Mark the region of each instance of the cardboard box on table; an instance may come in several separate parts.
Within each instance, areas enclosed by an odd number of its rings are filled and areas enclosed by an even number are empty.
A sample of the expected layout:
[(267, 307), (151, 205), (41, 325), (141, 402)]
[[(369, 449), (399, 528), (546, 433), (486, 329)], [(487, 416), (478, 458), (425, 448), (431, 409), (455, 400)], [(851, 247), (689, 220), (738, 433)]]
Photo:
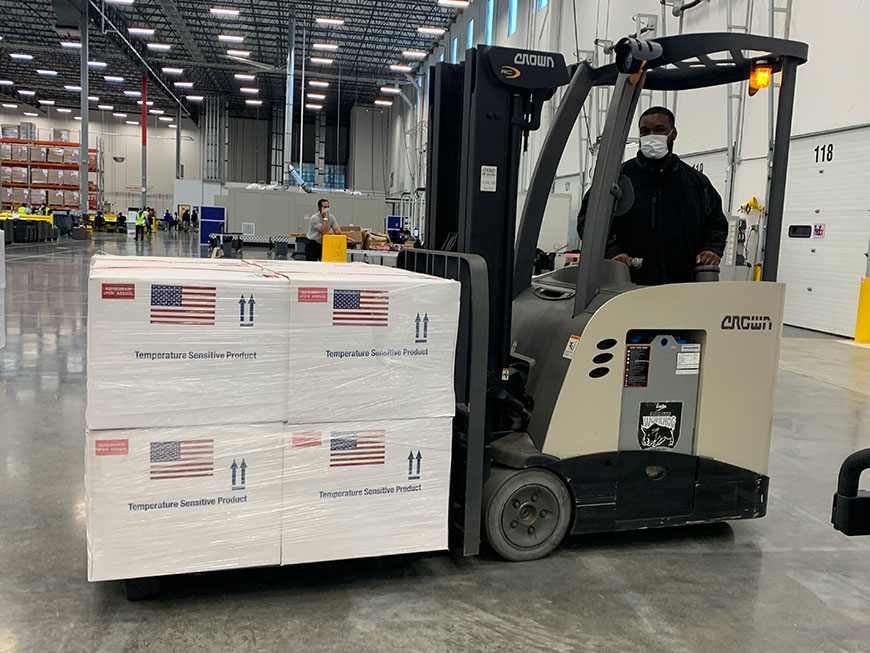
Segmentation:
[(95, 431), (88, 432), (85, 473), (89, 581), (96, 581), (280, 564), (283, 423)]
[(130, 428), (285, 421), (288, 407), (289, 309), (288, 280), (254, 265), (222, 266), (207, 259), (186, 259), (186, 265), (155, 258), (98, 256), (92, 257), (89, 280), (88, 359), (88, 397), (87, 418), (89, 429)]
[(281, 564), (287, 564), (447, 549), (450, 463), (452, 430), (450, 418), (431, 419), (398, 419), (309, 424), (288, 426), (285, 445)]
[(316, 423), (324, 421), (324, 396), (342, 398), (329, 404), (330, 421), (373, 420), (404, 416), (410, 411), (418, 417), (452, 417), (455, 413), (453, 372), (458, 320), (460, 284), (455, 281), (383, 267), (363, 264), (332, 264), (289, 261), (260, 261), (265, 268), (289, 278), (290, 324), (289, 370), (291, 381), (289, 420), (294, 423)]

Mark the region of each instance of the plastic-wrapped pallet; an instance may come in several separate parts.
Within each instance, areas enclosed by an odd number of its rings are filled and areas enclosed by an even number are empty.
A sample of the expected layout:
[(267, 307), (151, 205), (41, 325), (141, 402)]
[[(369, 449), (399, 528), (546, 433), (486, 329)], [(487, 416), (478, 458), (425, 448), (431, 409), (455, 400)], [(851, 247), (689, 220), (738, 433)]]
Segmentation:
[(86, 498), (89, 581), (97, 581), (280, 564), (283, 425), (275, 424), (89, 431), (87, 438), (86, 469)]
[(287, 413), (289, 340), (287, 279), (241, 261), (231, 265), (207, 259), (172, 259), (95, 256), (91, 262), (89, 286), (87, 423), (90, 429), (130, 428), (285, 421)]
[(447, 549), (451, 445), (451, 418), (397, 419), (357, 422), (294, 425), (288, 427), (285, 445), (281, 564), (287, 564)]
[(453, 371), (458, 322), (460, 284), (456, 281), (377, 266), (344, 263), (332, 264), (272, 261), (260, 261), (264, 269), (283, 274), (290, 280), (290, 383), (289, 422), (298, 424), (331, 421), (362, 421), (401, 417), (411, 414), (417, 417), (452, 417), (455, 413)]

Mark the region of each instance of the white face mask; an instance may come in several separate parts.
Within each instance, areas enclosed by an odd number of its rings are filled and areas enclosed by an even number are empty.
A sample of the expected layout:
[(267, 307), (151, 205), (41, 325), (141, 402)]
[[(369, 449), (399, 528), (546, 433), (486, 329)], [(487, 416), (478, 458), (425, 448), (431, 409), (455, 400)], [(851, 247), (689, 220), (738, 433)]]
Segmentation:
[(646, 158), (657, 160), (666, 156), (669, 152), (668, 143), (668, 138), (670, 134), (663, 135), (655, 134), (640, 137), (640, 151)]

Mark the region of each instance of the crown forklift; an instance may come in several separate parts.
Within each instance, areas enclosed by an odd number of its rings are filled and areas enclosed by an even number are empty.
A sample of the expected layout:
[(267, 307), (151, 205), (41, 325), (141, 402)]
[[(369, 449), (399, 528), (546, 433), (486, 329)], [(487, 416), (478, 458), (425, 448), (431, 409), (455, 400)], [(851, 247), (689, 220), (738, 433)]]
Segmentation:
[[(584, 62), (567, 67), (561, 54), (489, 47), (468, 50), (463, 65), (438, 64), (431, 72), (425, 240), (430, 250), (404, 250), (398, 266), (463, 282), (456, 364), (457, 405), (451, 486), (452, 547), (465, 556), (477, 553), (481, 534), (502, 557), (519, 562), (548, 555), (566, 535), (763, 517), (766, 511), (772, 404), (777, 370), (785, 287), (776, 280), (796, 70), (807, 58), (807, 44), (753, 35), (704, 33), (645, 40), (623, 39), (616, 45), (616, 63), (596, 68)], [(770, 180), (762, 282), (699, 281), (719, 275), (702, 269), (696, 282), (642, 288), (632, 283), (626, 265), (603, 258), (611, 220), (634, 201), (630, 182), (618, 174), (641, 90), (688, 90), (772, 77), (781, 74)], [(591, 184), (580, 263), (532, 279), (534, 256), (544, 212), (558, 164), (586, 97), (597, 85), (614, 88)], [(565, 86), (539, 154), (519, 224), (516, 214), (520, 146), (540, 126), (542, 107)]]

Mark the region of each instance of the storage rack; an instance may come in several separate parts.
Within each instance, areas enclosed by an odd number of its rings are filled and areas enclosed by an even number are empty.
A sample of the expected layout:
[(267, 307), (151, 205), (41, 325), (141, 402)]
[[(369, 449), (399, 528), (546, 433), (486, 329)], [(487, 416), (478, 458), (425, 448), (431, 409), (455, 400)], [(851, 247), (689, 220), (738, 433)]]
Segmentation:
[[(88, 210), (95, 210), (103, 205), (103, 164), (102, 139), (98, 139), (97, 148), (89, 148), (89, 162), (88, 169), (89, 173), (96, 173), (96, 181), (92, 182), (89, 177), (88, 190)], [(21, 167), (70, 170), (79, 170), (79, 163), (63, 163), (36, 161), (19, 161), (2, 159), (0, 163), (0, 168), (17, 168)], [(23, 145), (43, 147), (79, 148), (80, 144), (75, 142), (61, 141), (46, 141), (34, 139), (6, 138), (0, 138), (0, 144)], [(79, 185), (20, 183), (3, 181), (0, 187), (6, 188), (15, 188), (80, 191)], [(47, 203), (47, 207), (53, 209), (75, 209), (80, 208), (63, 204)], [(0, 198), (0, 208), (15, 208), (15, 203), (7, 202)], [(28, 204), (33, 204), (28, 199)]]

